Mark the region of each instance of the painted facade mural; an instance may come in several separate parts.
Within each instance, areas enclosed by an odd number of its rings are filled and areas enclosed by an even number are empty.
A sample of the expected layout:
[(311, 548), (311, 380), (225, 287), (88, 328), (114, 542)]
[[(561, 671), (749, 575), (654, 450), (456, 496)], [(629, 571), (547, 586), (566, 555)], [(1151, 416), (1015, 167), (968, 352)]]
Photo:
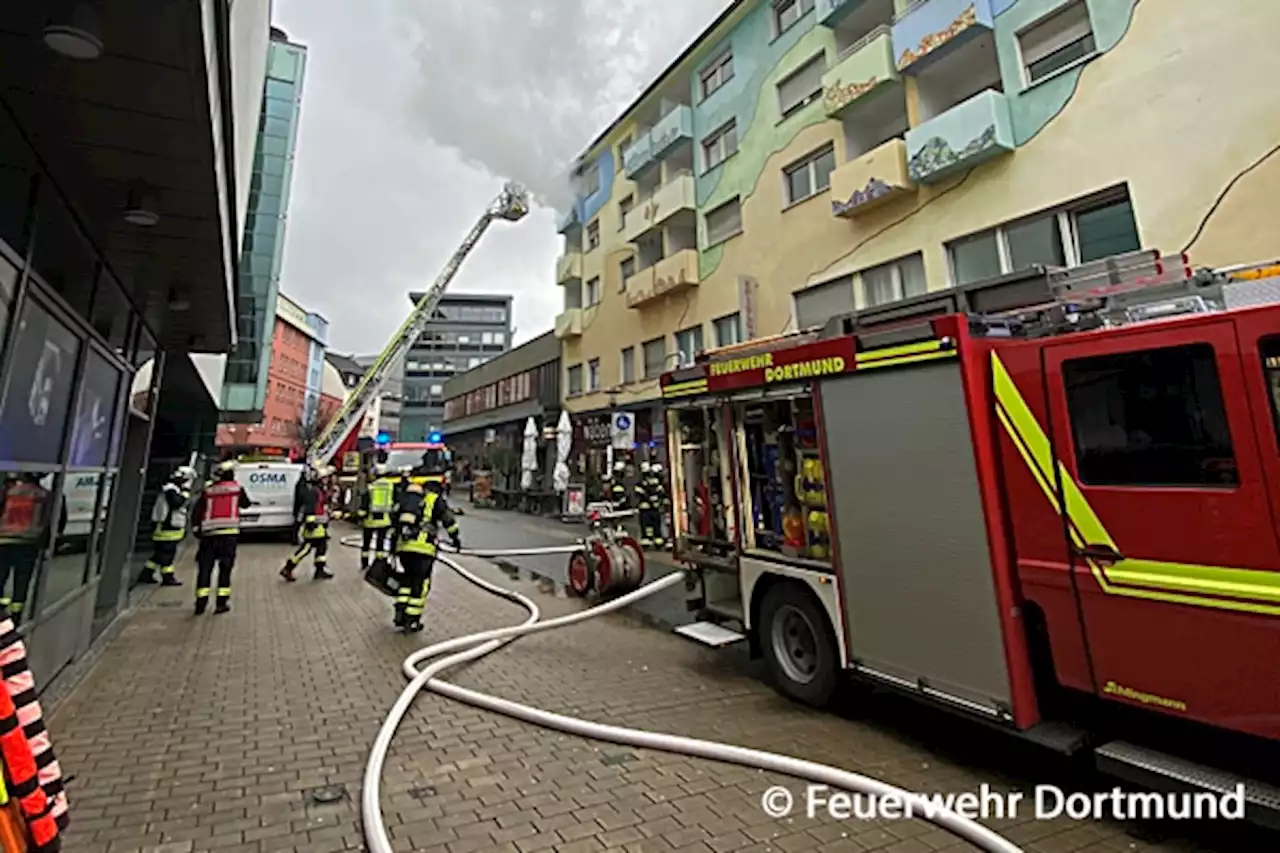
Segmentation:
[(994, 19), (989, 0), (926, 0), (911, 8), (894, 23), (892, 33), (897, 70), (907, 73), (918, 73), (925, 64), (924, 60), (935, 60), (948, 50), (959, 46), (972, 37), (994, 28)]
[(922, 183), (935, 181), (963, 168), (971, 168), (994, 156), (1014, 150), (1013, 138), (1005, 95), (993, 90), (987, 90), (953, 107), (934, 119), (908, 131), (906, 141), (909, 159), (908, 168), (911, 179)]
[(842, 58), (823, 76), (823, 105), (828, 116), (835, 116), (857, 100), (875, 90), (879, 85), (900, 79), (893, 65), (891, 29), (886, 25), (882, 25), (843, 52)]

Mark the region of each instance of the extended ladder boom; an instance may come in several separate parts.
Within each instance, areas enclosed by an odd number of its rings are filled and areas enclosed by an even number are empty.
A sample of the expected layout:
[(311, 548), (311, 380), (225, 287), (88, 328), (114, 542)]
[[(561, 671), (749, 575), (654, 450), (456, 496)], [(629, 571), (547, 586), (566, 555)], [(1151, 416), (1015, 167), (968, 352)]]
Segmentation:
[(363, 417), (388, 378), (392, 368), (421, 334), (462, 263), (494, 220), (518, 221), (527, 214), (529, 206), (527, 191), (517, 183), (507, 183), (501, 194), (479, 219), (450, 259), (434, 283), (417, 304), (374, 363), (348, 396), (346, 401), (307, 450), (307, 461), (315, 467), (330, 460)]

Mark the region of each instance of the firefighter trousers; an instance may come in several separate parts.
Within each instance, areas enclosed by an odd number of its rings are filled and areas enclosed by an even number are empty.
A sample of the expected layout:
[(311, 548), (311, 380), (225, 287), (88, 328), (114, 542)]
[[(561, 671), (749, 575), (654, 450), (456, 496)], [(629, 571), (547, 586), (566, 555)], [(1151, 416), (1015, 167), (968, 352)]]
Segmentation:
[(309, 535), (304, 531), (302, 543), (288, 559), (285, 569), (286, 573), (291, 574), (294, 569), (305, 560), (308, 554), (313, 554), (314, 573), (318, 576), (324, 573), (327, 562), (327, 558), (329, 539), (327, 533), (320, 535)]
[[(31, 584), (42, 550), (38, 543), (24, 541), (0, 542), (0, 609), (9, 613), (16, 623), (21, 619), (30, 590)], [(7, 588), (11, 576), (13, 581), (13, 590), (11, 595)]]
[(371, 557), (375, 560), (388, 563), (390, 557), (391, 535), (391, 528), (389, 524), (381, 527), (364, 527), (362, 533), (361, 568), (368, 568)]
[(149, 583), (154, 581), (154, 573), (158, 571), (162, 578), (170, 578), (174, 573), (174, 566), (179, 545), (181, 540), (171, 540), (153, 540), (153, 550), (151, 556), (144, 565), (144, 569), (141, 579), (145, 582)]
[(640, 510), (639, 515), (641, 533), (640, 540), (641, 546), (648, 547), (664, 548), (665, 544), (662, 531), (662, 514), (660, 509), (649, 506)]
[(397, 597), (395, 608), (395, 622), (397, 626), (408, 627), (415, 624), (420, 625), (425, 608), (435, 557), (427, 554), (412, 552), (400, 552), (399, 558), (405, 579)]
[(238, 539), (238, 534), (205, 534), (200, 540), (196, 556), (197, 574), (195, 595), (197, 608), (202, 611), (210, 596), (215, 562), (218, 569), (216, 594), (218, 609), (223, 610), (228, 607), (231, 594), (231, 578), (236, 558)]

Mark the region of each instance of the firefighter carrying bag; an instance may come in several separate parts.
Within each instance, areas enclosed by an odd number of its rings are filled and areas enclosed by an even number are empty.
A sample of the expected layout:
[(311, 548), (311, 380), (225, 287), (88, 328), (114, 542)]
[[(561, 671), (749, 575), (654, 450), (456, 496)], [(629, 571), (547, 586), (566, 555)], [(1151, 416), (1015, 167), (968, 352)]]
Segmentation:
[(365, 581), (386, 596), (394, 598), (398, 595), (405, 582), (403, 574), (392, 567), (388, 562), (379, 560), (375, 562), (363, 575)]

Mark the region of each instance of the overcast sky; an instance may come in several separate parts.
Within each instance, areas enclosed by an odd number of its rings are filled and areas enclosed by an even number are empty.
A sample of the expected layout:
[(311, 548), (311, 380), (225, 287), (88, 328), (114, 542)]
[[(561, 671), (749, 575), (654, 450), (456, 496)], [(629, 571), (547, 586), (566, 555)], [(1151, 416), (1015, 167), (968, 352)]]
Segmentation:
[(342, 352), (378, 352), (409, 310), (408, 291), (427, 287), (507, 178), (524, 182), (542, 202), (522, 223), (495, 223), (459, 273), (451, 290), (514, 294), (517, 344), (549, 329), (562, 301), (554, 280), (554, 263), (561, 246), (551, 205), (564, 204), (564, 167), (730, 2), (725, 0), (274, 0), (274, 23), (309, 49), (281, 290), (330, 320), (330, 348)]

